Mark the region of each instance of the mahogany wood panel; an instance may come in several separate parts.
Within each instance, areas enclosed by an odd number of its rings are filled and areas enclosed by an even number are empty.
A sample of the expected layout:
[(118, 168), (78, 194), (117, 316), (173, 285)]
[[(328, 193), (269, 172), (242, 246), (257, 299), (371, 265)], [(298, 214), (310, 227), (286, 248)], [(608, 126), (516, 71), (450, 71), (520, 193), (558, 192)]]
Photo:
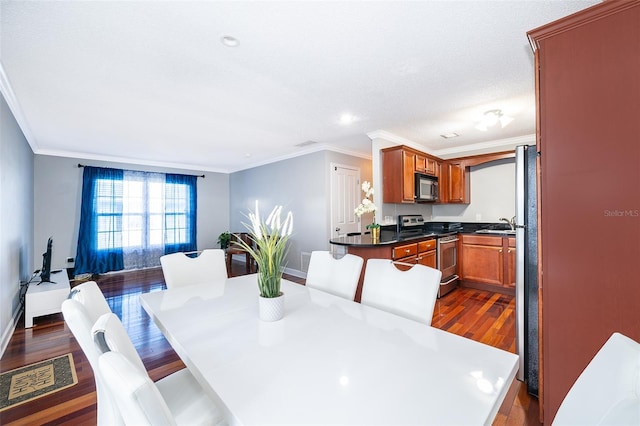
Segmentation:
[[(542, 393), (544, 422), (550, 425), (565, 395), (583, 369), (611, 334), (618, 331), (640, 341), (640, 323), (638, 313), (640, 262), (640, 146), (640, 53), (640, 0), (605, 2), (530, 32), (529, 37), (536, 52), (538, 120), (538, 148), (540, 152), (540, 228), (541, 232), (540, 283), (542, 350), (540, 383)], [(606, 230), (606, 246), (593, 245), (592, 233), (575, 230)]]
[[(23, 319), (14, 333), (0, 362), (0, 371), (5, 371), (69, 352), (73, 354), (79, 381), (75, 386), (0, 413), (0, 425), (57, 425), (78, 426), (96, 424), (96, 397), (92, 370), (82, 351), (63, 321), (61, 313), (35, 319), (35, 328), (25, 329)], [(112, 309), (116, 309), (121, 318), (128, 318), (125, 325), (152, 379), (156, 380), (185, 367), (156, 327), (139, 305), (138, 294), (163, 288), (164, 280), (160, 268), (115, 274), (96, 278)], [(436, 301), (432, 326), (512, 352), (515, 352), (515, 302), (513, 297), (479, 290), (458, 288)], [(529, 397), (520, 382), (514, 381), (493, 425), (537, 425), (538, 404), (536, 399)], [(245, 270), (243, 262), (233, 261), (232, 266), (232, 275), (244, 274)], [(287, 275), (287, 279), (303, 283), (301, 279)]]

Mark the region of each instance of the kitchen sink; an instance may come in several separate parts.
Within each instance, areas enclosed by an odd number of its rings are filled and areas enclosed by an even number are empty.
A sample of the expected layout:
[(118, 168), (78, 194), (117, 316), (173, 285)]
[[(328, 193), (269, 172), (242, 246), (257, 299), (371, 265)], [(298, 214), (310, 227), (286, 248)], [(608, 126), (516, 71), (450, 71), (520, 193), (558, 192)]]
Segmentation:
[(513, 230), (504, 230), (486, 229), (483, 229), (475, 231), (476, 233), (487, 234), (491, 234), (510, 235), (515, 235), (517, 231)]

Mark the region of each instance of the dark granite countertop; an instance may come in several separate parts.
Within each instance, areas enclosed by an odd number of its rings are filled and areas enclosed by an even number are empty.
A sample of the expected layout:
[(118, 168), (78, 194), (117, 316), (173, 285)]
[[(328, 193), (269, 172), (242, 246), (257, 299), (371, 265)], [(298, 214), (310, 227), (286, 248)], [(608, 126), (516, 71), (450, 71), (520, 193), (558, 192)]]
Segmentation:
[[(346, 246), (350, 246), (373, 247), (397, 244), (414, 240), (433, 238), (438, 238), (442, 233), (425, 230), (423, 234), (404, 238), (399, 238), (394, 225), (386, 225), (382, 227), (380, 239), (374, 242), (369, 233), (359, 235), (338, 237), (330, 240), (331, 244)], [(513, 233), (508, 232), (510, 228), (506, 223), (486, 223), (468, 222), (462, 224), (462, 228), (456, 233), (506, 237), (515, 237)], [(452, 232), (446, 232), (448, 236)], [(425, 226), (428, 227), (428, 221)]]

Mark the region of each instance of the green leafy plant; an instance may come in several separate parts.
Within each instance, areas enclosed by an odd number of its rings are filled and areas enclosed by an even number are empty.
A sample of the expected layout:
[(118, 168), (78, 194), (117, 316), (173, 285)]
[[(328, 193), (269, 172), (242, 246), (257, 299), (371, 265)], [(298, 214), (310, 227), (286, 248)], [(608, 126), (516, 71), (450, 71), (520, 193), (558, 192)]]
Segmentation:
[(228, 248), (231, 238), (231, 234), (227, 231), (225, 231), (220, 234), (217, 241), (220, 246), (221, 249), (225, 249)]
[(233, 241), (234, 245), (240, 246), (252, 256), (258, 267), (258, 284), (261, 297), (272, 298), (281, 296), (280, 286), (284, 261), (288, 252), (288, 241), (293, 231), (293, 214), (289, 211), (283, 223), (281, 220), (282, 206), (275, 206), (265, 221), (259, 216), (258, 203), (256, 200), (255, 211), (248, 214), (250, 224), (242, 223), (249, 231), (250, 244), (241, 240)]

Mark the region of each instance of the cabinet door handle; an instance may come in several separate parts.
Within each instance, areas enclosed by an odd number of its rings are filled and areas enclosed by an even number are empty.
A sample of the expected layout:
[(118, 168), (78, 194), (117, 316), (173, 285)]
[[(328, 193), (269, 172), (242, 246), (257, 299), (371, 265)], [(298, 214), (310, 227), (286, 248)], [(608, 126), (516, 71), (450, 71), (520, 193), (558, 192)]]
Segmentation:
[(405, 253), (408, 253), (406, 254), (410, 253), (410, 250), (409, 249), (405, 249)]
[(510, 254), (511, 253), (511, 249), (507, 249), (509, 250), (506, 252)]
[(499, 253), (503, 253), (503, 249), (501, 249), (500, 248)]

